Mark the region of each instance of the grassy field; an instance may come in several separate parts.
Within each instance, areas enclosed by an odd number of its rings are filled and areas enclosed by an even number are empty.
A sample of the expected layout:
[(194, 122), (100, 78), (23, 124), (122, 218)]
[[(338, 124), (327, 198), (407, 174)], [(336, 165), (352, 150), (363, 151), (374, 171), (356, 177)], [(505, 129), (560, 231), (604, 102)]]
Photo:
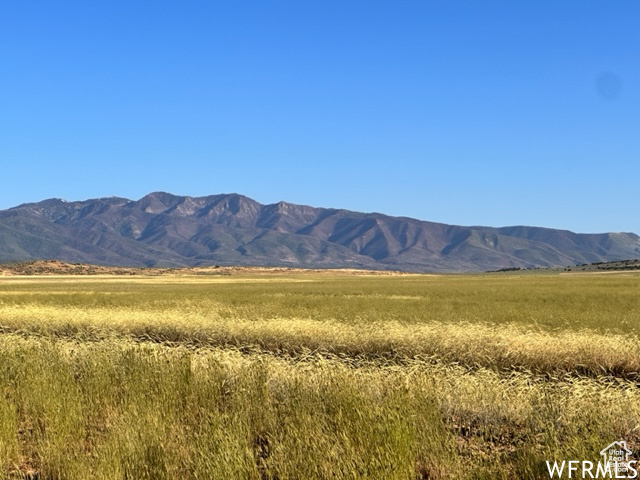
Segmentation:
[(625, 439), (638, 459), (640, 438), (640, 273), (601, 274), (382, 276), (287, 274), (137, 277), (0, 277), (0, 478), (65, 479), (314, 479), (549, 478), (545, 460), (598, 460), (600, 450), (615, 440)]

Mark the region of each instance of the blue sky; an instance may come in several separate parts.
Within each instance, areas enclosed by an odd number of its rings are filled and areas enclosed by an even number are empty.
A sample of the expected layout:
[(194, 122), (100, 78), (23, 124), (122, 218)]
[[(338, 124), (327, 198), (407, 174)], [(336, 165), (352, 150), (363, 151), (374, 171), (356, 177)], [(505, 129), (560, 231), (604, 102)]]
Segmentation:
[(636, 1), (482, 1), (321, 1), (225, 2), (203, 1), (59, 1), (2, 2), (0, 11), (0, 209), (53, 196), (74, 200), (114, 195), (135, 199), (157, 189), (190, 196), (238, 192), (264, 203), (280, 201), (380, 212), (454, 224), (498, 226), (520, 224), (567, 228), (578, 232), (640, 231), (640, 3)]

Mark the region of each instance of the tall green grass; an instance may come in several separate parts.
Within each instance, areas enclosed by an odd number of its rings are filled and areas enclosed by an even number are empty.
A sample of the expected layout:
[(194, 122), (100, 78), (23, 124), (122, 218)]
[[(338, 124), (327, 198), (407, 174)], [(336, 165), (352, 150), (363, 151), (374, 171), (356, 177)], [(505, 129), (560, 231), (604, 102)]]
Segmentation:
[(625, 439), (637, 455), (640, 442), (640, 391), (637, 384), (640, 359), (640, 275), (564, 276), (409, 276), (395, 277), (319, 276), (203, 277), (0, 279), (0, 478), (63, 479), (193, 479), (242, 478), (253, 479), (348, 478), (359, 479), (548, 478), (545, 460), (564, 459), (598, 460), (600, 450), (614, 440)]
[(224, 277), (79, 278), (75, 277), (30, 278), (10, 277), (0, 279), (0, 306), (77, 308), (86, 309), (104, 307), (122, 312), (133, 311), (161, 312), (175, 310), (232, 319), (306, 318), (320, 320), (331, 320), (360, 325), (372, 322), (394, 320), (402, 323), (447, 322), (533, 325), (550, 331), (590, 329), (601, 332), (639, 333), (640, 325), (640, 273), (623, 274), (521, 275), (361, 276), (294, 275), (290, 276)]
[(218, 346), (266, 350), (279, 354), (298, 355), (312, 352), (400, 361), (407, 358), (422, 358), (509, 370), (517, 369), (539, 373), (575, 372), (592, 376), (609, 375), (636, 378), (640, 369), (640, 294), (640, 275), (624, 275), (538, 276), (464, 276), (338, 277), (311, 276), (243, 278), (220, 278), (176, 277), (143, 279), (17, 280), (0, 283), (0, 332), (93, 340), (117, 336), (157, 342), (211, 347)]
[(524, 374), (501, 375), (493, 371), (411, 361), (402, 366), (382, 366), (321, 357), (288, 360), (266, 354), (245, 355), (233, 350), (197, 349), (133, 343), (124, 340), (83, 343), (6, 336), (0, 339), (0, 390), (4, 395), (0, 415), (1, 475), (16, 479), (31, 473), (47, 479), (186, 478), (352, 478), (356, 479), (471, 478), (539, 478), (544, 471), (544, 459), (581, 458), (597, 460), (599, 450), (615, 439), (624, 438), (631, 444), (640, 441), (640, 394), (632, 383), (572, 377), (551, 381)]

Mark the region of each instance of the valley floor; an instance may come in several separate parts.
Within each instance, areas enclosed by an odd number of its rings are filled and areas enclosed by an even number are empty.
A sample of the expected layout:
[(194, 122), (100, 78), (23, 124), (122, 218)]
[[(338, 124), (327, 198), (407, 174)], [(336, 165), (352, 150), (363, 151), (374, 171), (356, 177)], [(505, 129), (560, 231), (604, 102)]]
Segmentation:
[(605, 275), (394, 275), (364, 276), (344, 273), (264, 273), (219, 275), (5, 277), (0, 280), (0, 447), (0, 478), (76, 479), (85, 478), (244, 478), (267, 479), (327, 478), (410, 479), (459, 478), (549, 478), (546, 461), (599, 460), (602, 448), (623, 439), (640, 460), (640, 274), (634, 272)]

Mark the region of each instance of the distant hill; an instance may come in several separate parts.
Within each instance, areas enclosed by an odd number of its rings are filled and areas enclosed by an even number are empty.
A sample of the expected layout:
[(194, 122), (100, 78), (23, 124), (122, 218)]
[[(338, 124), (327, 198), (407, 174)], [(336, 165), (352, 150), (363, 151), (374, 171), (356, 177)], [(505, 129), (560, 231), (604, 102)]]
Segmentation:
[(551, 267), (619, 260), (640, 257), (640, 236), (630, 233), (578, 234), (565, 230), (520, 226), (498, 228), (457, 226), (373, 213), (361, 213), (338, 209), (318, 208), (281, 202), (267, 206), (239, 194), (225, 194), (202, 197), (179, 196), (156, 191), (136, 201), (114, 197), (72, 202), (56, 199), (22, 205), (0, 212), (0, 262), (47, 259), (115, 266), (164, 267), (227, 265), (277, 266), (290, 267), (386, 269), (408, 271), (483, 271), (514, 267)]
[(570, 267), (566, 267), (564, 271), (578, 271), (597, 272), (620, 271), (627, 271), (640, 270), (640, 258), (636, 259), (630, 259), (617, 261), (601, 262), (597, 262), (589, 264), (582, 264)]
[(68, 263), (57, 260), (35, 260), (26, 262), (15, 262), (0, 264), (0, 276), (34, 276), (68, 275), (87, 276), (95, 275), (106, 276), (134, 276), (138, 275), (147, 276), (178, 275), (224, 276), (242, 274), (258, 275), (291, 274), (301, 275), (306, 274), (316, 275), (321, 274), (357, 275), (406, 275), (406, 273), (388, 270), (338, 269), (319, 269), (279, 267), (231, 266), (204, 266), (172, 268), (150, 267), (128, 267), (106, 266), (78, 263)]

